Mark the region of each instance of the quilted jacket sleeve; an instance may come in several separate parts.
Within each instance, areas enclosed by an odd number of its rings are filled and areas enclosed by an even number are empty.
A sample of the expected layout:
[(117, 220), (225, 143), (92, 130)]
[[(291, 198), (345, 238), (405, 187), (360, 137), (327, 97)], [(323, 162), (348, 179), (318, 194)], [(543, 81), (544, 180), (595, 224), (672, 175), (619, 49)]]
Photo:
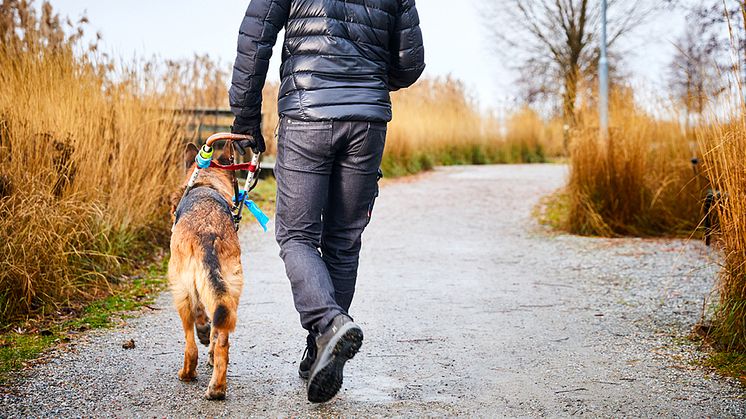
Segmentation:
[(229, 93), (230, 106), (235, 116), (248, 121), (259, 121), (261, 117), (262, 91), (268, 70), (273, 47), (276, 41), (278, 32), (286, 25), (291, 0), (251, 0), (239, 30), (237, 54), (233, 70), (232, 83)]
[(392, 91), (408, 87), (418, 80), (425, 68), (423, 39), (421, 30), (419, 25), (420, 21), (414, 0), (401, 0), (399, 11), (397, 15), (395, 31), (391, 39), (391, 65), (389, 71), (389, 86)]

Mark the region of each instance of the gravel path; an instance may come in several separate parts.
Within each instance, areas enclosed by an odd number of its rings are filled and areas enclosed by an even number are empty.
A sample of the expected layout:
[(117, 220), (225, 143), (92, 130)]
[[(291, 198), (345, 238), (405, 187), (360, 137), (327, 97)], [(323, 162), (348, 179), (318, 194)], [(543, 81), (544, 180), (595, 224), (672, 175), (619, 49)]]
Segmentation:
[[(114, 330), (93, 333), (57, 352), (48, 363), (34, 368), (0, 399), (0, 416), (144, 416), (455, 416), (608, 416), (745, 417), (745, 392), (738, 384), (692, 366), (695, 348), (682, 339), (700, 316), (703, 298), (709, 295), (717, 267), (701, 243), (672, 240), (591, 239), (549, 233), (532, 221), (531, 211), (539, 198), (562, 185), (567, 168), (556, 165), (449, 167), (418, 178), (389, 183), (383, 188), (367, 237), (353, 314), (367, 333), (361, 353), (348, 365), (345, 386), (336, 400), (325, 405), (312, 405), (305, 400), (304, 386), (296, 372), (304, 341), (273, 235), (259, 233), (253, 224), (242, 229), (247, 277), (237, 332), (232, 338), (227, 401), (210, 403), (202, 398), (209, 376), (202, 347), (198, 383), (184, 384), (176, 378), (184, 342), (177, 317), (166, 294), (156, 304), (163, 309), (130, 321), (128, 325)], [(132, 338), (138, 345), (132, 350), (122, 349), (122, 341)]]

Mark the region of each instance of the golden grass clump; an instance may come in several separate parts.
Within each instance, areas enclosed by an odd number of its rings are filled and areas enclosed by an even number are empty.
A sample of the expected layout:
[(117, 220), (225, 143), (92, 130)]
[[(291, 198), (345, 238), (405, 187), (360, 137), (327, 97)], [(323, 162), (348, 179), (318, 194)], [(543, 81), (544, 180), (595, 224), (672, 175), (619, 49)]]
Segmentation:
[(572, 133), (570, 142), (571, 168), (568, 186), (569, 212), (565, 221), (567, 229), (575, 234), (610, 236), (634, 235), (639, 236), (691, 235), (698, 225), (703, 195), (691, 166), (691, 158), (697, 153), (696, 146), (690, 143), (678, 123), (653, 117), (636, 105), (630, 90), (617, 91), (612, 100), (611, 130), (607, 141), (600, 140), (598, 127), (587, 121), (598, 121), (595, 112), (587, 109), (582, 111), (578, 128)]
[(429, 169), (436, 165), (465, 164), (484, 164), (494, 160), (494, 153), (500, 143), (499, 127), (496, 120), (481, 112), (476, 103), (467, 96), (465, 85), (458, 81), (450, 78), (443, 79), (423, 79), (410, 88), (392, 93), (393, 119), (389, 126), (383, 164), (384, 172), (395, 176)]
[(563, 124), (559, 118), (553, 118), (546, 121), (534, 110), (526, 105), (508, 116), (505, 124), (504, 147), (512, 153), (510, 161), (523, 162), (543, 162), (546, 157), (557, 158), (566, 157), (563, 133)]
[(746, 352), (746, 112), (742, 110), (727, 121), (718, 121), (699, 127), (697, 134), (702, 149), (706, 151), (703, 156), (704, 164), (713, 189), (719, 192), (720, 197), (716, 199), (714, 208), (719, 224), (719, 235), (717, 244), (722, 250), (724, 257), (719, 283), (720, 302), (716, 307), (714, 320), (710, 335), (718, 345), (719, 350)]
[(141, 73), (134, 70), (115, 75), (112, 64), (95, 59), (95, 44), (84, 51), (80, 41), (85, 20), (75, 23), (61, 19), (45, 1), (38, 13), (32, 1), (4, 0), (0, 6), (0, 244), (0, 326), (20, 317), (45, 312), (51, 309), (106, 290), (122, 262), (133, 262), (164, 239), (169, 223), (165, 198), (175, 183), (181, 168), (175, 163), (178, 129), (173, 115), (168, 112), (167, 92), (145, 91)]

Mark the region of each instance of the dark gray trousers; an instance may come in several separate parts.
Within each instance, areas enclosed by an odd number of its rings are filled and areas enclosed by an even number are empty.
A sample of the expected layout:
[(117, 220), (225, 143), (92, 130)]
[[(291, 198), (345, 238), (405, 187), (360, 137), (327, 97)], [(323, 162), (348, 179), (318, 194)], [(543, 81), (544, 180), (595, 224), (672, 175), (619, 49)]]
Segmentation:
[(295, 306), (304, 328), (315, 333), (323, 332), (335, 316), (348, 312), (354, 295), (361, 245), (361, 236), (369, 221), (374, 201), (378, 191), (377, 176), (382, 157), (386, 134), (386, 123), (349, 121), (304, 122), (283, 117), (280, 123), (275, 175), (278, 182), (276, 224), (276, 237), (281, 249), (280, 255), (284, 261), (287, 275), (291, 283)]

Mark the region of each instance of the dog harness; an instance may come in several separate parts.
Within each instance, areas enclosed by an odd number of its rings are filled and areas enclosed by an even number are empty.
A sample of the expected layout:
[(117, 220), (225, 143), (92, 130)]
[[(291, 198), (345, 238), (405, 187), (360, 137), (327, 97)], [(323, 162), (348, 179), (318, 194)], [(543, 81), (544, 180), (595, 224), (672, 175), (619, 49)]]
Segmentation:
[[(222, 165), (212, 160), (214, 150), (212, 146), (216, 141), (225, 140), (246, 139), (246, 136), (227, 133), (219, 133), (211, 136), (201, 148), (195, 159), (196, 165), (174, 214), (176, 219), (174, 226), (185, 210), (179, 211), (185, 201), (189, 201), (187, 197), (195, 185), (201, 169), (214, 168), (233, 172), (232, 180), (234, 192), (232, 207), (230, 211), (235, 230), (238, 231), (244, 206), (249, 210), (266, 232), (269, 219), (256, 204), (248, 198), (249, 193), (255, 188), (258, 182), (258, 175), (260, 171), (260, 159), (261, 153), (254, 152), (250, 163), (234, 164), (234, 155), (232, 147), (230, 157), (231, 165)], [(247, 170), (247, 176), (243, 190), (239, 190), (238, 180), (235, 174), (236, 170)], [(224, 201), (221, 196), (219, 200)]]

